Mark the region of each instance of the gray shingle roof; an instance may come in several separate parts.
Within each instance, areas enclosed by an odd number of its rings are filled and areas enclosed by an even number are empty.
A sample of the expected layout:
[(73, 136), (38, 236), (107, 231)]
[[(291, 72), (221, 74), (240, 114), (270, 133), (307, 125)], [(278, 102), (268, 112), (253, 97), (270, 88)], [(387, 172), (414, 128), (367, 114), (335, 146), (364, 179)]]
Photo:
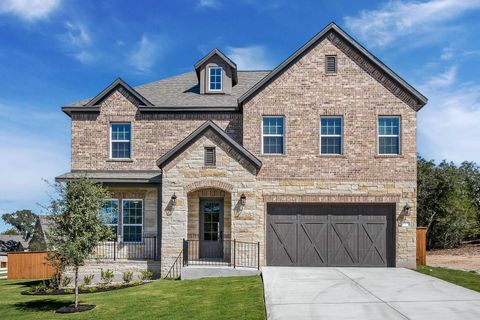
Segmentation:
[(160, 177), (161, 173), (159, 170), (155, 171), (143, 171), (139, 170), (123, 171), (96, 171), (80, 170), (78, 171), (73, 171), (65, 173), (55, 178), (56, 181), (65, 181), (74, 180), (79, 178), (86, 177), (93, 180), (104, 182), (121, 182), (152, 183), (156, 183), (160, 182)]
[[(137, 92), (143, 96), (155, 106), (160, 108), (179, 107), (238, 107), (238, 98), (246, 92), (269, 73), (271, 71), (238, 71), (238, 84), (232, 87), (232, 94), (218, 95), (200, 95), (198, 81), (195, 71), (175, 76), (139, 86), (133, 87)], [(77, 107), (85, 105), (90, 99), (85, 99), (69, 105), (73, 107)]]

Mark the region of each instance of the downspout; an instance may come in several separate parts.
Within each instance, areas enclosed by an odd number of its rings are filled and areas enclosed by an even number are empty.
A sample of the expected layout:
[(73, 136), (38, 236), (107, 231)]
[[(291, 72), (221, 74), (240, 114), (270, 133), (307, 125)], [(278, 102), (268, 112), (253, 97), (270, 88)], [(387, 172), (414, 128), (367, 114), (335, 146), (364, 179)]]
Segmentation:
[[(161, 179), (157, 187), (157, 247), (156, 260), (161, 262), (161, 257), (162, 235), (162, 187), (163, 175), (162, 173), (161, 178)], [(161, 266), (160, 269), (160, 277), (162, 276), (161, 273)]]

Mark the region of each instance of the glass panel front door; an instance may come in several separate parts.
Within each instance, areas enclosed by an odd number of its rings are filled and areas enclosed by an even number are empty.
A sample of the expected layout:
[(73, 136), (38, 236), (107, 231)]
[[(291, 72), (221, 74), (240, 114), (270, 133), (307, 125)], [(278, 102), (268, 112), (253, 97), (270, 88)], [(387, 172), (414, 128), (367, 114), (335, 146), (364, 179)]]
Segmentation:
[(223, 199), (201, 199), (200, 204), (200, 258), (223, 258)]

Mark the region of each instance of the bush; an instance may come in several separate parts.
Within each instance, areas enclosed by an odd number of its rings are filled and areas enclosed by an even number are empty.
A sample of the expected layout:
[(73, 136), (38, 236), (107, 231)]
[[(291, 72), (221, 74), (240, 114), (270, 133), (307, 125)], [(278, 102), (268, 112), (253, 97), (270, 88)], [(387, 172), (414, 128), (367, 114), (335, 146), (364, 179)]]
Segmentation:
[(93, 279), (94, 279), (95, 275), (93, 274), (89, 275), (85, 275), (83, 278), (84, 285), (87, 286), (91, 284)]
[(72, 281), (72, 277), (67, 276), (63, 276), (65, 277), (62, 277), (61, 282), (62, 287), (68, 287), (68, 285), (70, 285)]
[(60, 286), (60, 276), (59, 274), (55, 274), (57, 275), (53, 275), (49, 280), (48, 279), (46, 285), (44, 282), (44, 285), (48, 286), (50, 288), (54, 289), (58, 289)]
[(145, 281), (146, 280), (152, 280), (153, 276), (153, 273), (151, 271), (147, 270), (143, 270), (142, 272), (141, 270), (141, 274), (140, 279)]
[(123, 272), (122, 277), (124, 282), (126, 283), (130, 283), (132, 281), (133, 277), (133, 272), (129, 271), (125, 271), (127, 272)]
[(137, 286), (141, 284), (141, 282), (137, 280), (138, 281), (134, 281), (131, 283), (133, 286)]
[(101, 269), (101, 280), (106, 284), (110, 284), (112, 281), (114, 277), (114, 275), (113, 270), (109, 269), (105, 270)]
[(91, 292), (92, 293), (97, 291), (97, 287), (93, 286), (94, 287), (90, 287), (88, 288), (89, 292)]

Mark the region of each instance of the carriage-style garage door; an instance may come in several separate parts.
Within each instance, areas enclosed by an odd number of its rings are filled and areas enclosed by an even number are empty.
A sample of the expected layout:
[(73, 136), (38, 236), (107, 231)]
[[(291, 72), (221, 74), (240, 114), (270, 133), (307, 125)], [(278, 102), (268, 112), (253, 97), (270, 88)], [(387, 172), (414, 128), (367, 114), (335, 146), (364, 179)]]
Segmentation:
[(395, 204), (331, 204), (267, 203), (267, 264), (273, 266), (395, 266), (395, 231), (394, 226)]

